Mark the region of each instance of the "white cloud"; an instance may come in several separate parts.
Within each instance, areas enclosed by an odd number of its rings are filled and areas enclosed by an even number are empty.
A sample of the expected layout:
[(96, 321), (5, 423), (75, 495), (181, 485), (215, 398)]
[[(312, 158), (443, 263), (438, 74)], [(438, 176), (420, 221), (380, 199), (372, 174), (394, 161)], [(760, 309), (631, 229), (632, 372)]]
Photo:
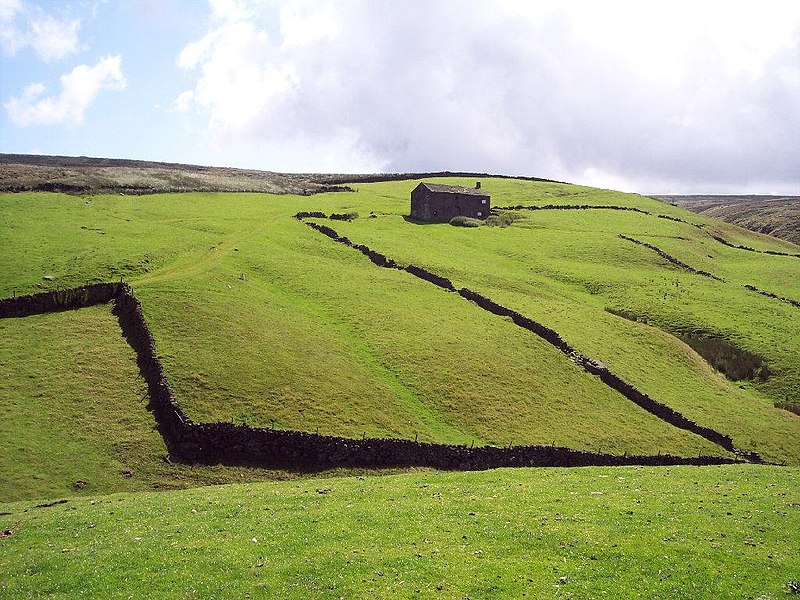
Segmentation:
[(194, 92), (191, 90), (186, 90), (177, 97), (173, 103), (172, 107), (174, 111), (181, 113), (185, 113), (191, 110), (194, 98)]
[(321, 42), (334, 40), (340, 36), (344, 25), (337, 20), (339, 16), (332, 4), (322, 4), (316, 1), (308, 2), (295, 1), (283, 6), (280, 11), (280, 29), (283, 49), (306, 46)]
[(78, 31), (80, 27), (80, 21), (76, 19), (72, 20), (58, 20), (49, 15), (42, 15), (38, 18), (32, 19), (30, 25), (31, 45), (38, 56), (46, 61), (57, 60), (75, 52), (78, 47)]
[(60, 78), (61, 90), (57, 96), (46, 96), (46, 86), (40, 82), (28, 85), (20, 96), (13, 97), (4, 104), (10, 120), (20, 126), (57, 124), (78, 125), (83, 123), (85, 113), (102, 90), (123, 90), (126, 86), (126, 79), (122, 73), (120, 56), (108, 56), (103, 58), (94, 66), (80, 65)]
[[(403, 3), (370, 0), (255, 2), (213, 1), (210, 28), (203, 37), (187, 45), (178, 57), (178, 67), (197, 74), (196, 84), (175, 100), (174, 108), (205, 115), (210, 133), (218, 141), (233, 140), (261, 147), (302, 140), (330, 150), (340, 144), (342, 155), (391, 170), (465, 169), (612, 183), (620, 187), (656, 185), (697, 187), (716, 182), (742, 187), (751, 182), (782, 182), (800, 191), (800, 62), (800, 2), (773, 0), (758, 3), (729, 1), (646, 3), (630, 0), (598, 3), (592, 0), (527, 2), (511, 0), (496, 2), (444, 0), (435, 3), (412, 0)], [(302, 170), (319, 168), (309, 161)]]
[(79, 19), (59, 18), (37, 6), (25, 4), (19, 0), (0, 0), (0, 45), (6, 55), (12, 56), (26, 47), (31, 47), (41, 60), (50, 61), (61, 59), (77, 51), (79, 44), (78, 32), (81, 24)]
[(12, 55), (26, 44), (24, 33), (15, 25), (15, 19), (22, 10), (22, 4), (20, 0), (0, 0), (0, 46), (5, 54)]
[(0, 0), (0, 22), (7, 22), (12, 20), (22, 9), (22, 4), (21, 0)]
[(291, 63), (277, 64), (268, 61), (274, 47), (266, 32), (257, 28), (253, 23), (235, 18), (241, 13), (226, 5), (225, 17), (221, 23), (201, 39), (186, 46), (179, 55), (177, 62), (179, 67), (187, 70), (200, 69), (200, 75), (194, 90), (185, 91), (175, 101), (174, 108), (179, 111), (187, 109), (190, 104), (208, 113), (211, 131), (226, 136), (240, 137), (248, 135), (249, 130), (274, 103), (285, 99), (290, 95), (297, 78)]
[(253, 15), (249, 9), (249, 3), (245, 0), (208, 0), (212, 10), (212, 18), (220, 21), (233, 22), (249, 18)]

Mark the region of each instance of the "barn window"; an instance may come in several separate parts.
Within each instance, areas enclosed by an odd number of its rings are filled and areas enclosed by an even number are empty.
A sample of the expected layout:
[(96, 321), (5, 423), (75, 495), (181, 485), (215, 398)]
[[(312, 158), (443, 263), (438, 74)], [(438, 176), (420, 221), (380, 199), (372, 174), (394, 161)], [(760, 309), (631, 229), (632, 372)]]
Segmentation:
[(481, 200), (482, 204), (486, 204), (487, 202), (487, 201), (485, 198)]
[(478, 211), (477, 214), (478, 217), (481, 217), (482, 216), (482, 212), (480, 211)]

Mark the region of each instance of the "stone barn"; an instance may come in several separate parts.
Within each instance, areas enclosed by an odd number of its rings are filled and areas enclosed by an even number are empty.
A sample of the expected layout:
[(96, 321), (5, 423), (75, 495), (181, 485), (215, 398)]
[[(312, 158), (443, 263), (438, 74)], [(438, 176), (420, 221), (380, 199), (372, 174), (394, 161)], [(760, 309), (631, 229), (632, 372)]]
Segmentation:
[(463, 216), (481, 219), (486, 219), (489, 214), (490, 206), (490, 196), (481, 189), (480, 182), (477, 182), (475, 188), (428, 183), (422, 182), (411, 193), (411, 218), (418, 221), (431, 222), (449, 222), (454, 216)]

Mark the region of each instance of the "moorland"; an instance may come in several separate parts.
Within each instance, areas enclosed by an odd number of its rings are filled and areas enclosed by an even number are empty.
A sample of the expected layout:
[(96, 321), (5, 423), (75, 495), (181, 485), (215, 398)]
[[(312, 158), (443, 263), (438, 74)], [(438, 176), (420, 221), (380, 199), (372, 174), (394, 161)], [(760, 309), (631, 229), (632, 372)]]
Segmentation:
[(800, 197), (795, 196), (727, 195), (674, 195), (672, 196), (654, 196), (654, 197), (709, 217), (726, 221), (748, 229), (790, 241), (800, 245)]

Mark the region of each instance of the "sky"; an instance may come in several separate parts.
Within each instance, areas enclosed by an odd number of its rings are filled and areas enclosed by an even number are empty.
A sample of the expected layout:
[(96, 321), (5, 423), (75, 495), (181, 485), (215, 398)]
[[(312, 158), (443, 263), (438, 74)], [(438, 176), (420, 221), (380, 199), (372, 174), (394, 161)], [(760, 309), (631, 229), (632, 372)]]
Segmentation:
[(377, 172), (470, 171), (529, 176), (650, 194), (745, 193), (800, 195), (800, 0), (720, 1), (524, 0), (0, 0), (0, 152), (124, 158), (293, 172), (373, 173)]

